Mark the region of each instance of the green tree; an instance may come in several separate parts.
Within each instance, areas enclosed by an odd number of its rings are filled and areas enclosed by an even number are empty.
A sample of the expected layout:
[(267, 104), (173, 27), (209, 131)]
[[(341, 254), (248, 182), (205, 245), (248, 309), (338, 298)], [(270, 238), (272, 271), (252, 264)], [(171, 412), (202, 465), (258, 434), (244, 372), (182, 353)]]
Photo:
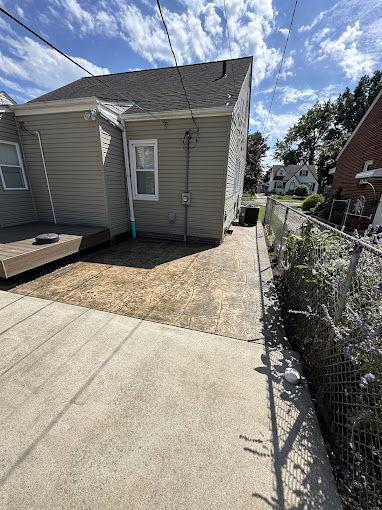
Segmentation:
[(277, 140), (275, 146), (275, 159), (281, 159), (285, 165), (290, 164), (314, 164), (317, 155), (324, 142), (330, 128), (333, 123), (334, 111), (334, 106), (330, 100), (323, 103), (317, 103), (303, 115), (299, 119), (295, 125), (289, 128), (283, 141)]
[(329, 170), (336, 166), (336, 159), (339, 153), (346, 142), (349, 136), (349, 135), (344, 133), (337, 138), (325, 143), (321, 149), (315, 162), (318, 168), (318, 178), (319, 182), (328, 176)]
[(257, 192), (262, 180), (261, 174), (263, 169), (262, 160), (269, 148), (264, 137), (262, 136), (260, 132), (256, 132), (248, 136), (247, 151), (246, 165), (244, 179), (244, 191), (253, 195)]
[(330, 169), (335, 166), (338, 155), (349, 137), (373, 102), (382, 87), (382, 71), (376, 70), (372, 76), (364, 75), (359, 82), (352, 93), (348, 86), (343, 93), (339, 95), (334, 104), (329, 100), (323, 103), (317, 103), (299, 118), (298, 122), (289, 128), (284, 140), (277, 140), (275, 144), (274, 159), (283, 161), (283, 165), (294, 164), (316, 164), (319, 168), (319, 181), (327, 176)]

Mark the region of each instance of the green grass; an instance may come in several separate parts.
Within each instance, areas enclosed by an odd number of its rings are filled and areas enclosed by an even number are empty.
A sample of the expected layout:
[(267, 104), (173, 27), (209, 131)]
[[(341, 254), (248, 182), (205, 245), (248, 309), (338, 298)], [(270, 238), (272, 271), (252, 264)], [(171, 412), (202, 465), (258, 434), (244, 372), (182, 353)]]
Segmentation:
[(258, 221), (264, 222), (262, 221), (264, 221), (265, 211), (265, 206), (261, 205), (259, 206), (258, 206), (260, 210), (259, 211)]
[(301, 210), (301, 206), (295, 206), (297, 205), (292, 206), (294, 205), (290, 206), (291, 208), (297, 210)]
[(252, 195), (251, 195), (248, 193), (243, 193), (242, 196), (242, 198), (247, 199), (253, 198), (257, 198), (256, 194)]

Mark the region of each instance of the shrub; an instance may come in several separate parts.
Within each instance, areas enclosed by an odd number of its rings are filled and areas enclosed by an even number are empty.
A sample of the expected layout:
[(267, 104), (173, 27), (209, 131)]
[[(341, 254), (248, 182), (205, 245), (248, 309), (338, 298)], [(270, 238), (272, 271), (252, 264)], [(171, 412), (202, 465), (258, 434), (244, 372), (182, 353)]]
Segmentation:
[(319, 204), (323, 202), (323, 198), (318, 194), (312, 194), (312, 195), (306, 198), (303, 203), (301, 207), (303, 211), (309, 211), (314, 208), (317, 204)]
[(308, 188), (305, 184), (301, 184), (297, 186), (295, 190), (295, 194), (296, 196), (300, 196), (305, 197), (303, 196), (308, 196), (309, 192)]

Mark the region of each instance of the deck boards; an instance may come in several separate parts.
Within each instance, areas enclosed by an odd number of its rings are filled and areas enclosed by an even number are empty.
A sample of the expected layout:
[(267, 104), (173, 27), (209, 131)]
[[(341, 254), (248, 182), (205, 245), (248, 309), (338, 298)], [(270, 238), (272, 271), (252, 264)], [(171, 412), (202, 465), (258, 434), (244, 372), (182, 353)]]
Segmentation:
[[(110, 240), (110, 231), (102, 227), (97, 227), (85, 225), (72, 225), (37, 222), (10, 227), (0, 228), (0, 278), (7, 278), (42, 265), (67, 256), (82, 250)], [(46, 245), (39, 245), (35, 244), (35, 237), (41, 233), (54, 232), (59, 234), (60, 238), (58, 242)]]

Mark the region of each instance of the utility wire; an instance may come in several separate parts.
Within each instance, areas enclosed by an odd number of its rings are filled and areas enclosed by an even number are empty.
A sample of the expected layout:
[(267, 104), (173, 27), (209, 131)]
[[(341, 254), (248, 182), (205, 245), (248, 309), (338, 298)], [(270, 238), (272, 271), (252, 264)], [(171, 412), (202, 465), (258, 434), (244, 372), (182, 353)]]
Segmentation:
[(235, 96), (237, 96), (235, 80), (234, 74), (234, 70), (232, 58), (231, 44), (229, 30), (228, 19), (226, 9), (226, 4), (225, 0), (223, 0), (224, 4), (224, 12), (226, 24), (227, 35), (229, 47), (230, 57), (232, 73), (233, 83), (234, 88)]
[(265, 133), (265, 128), (268, 121), (273, 103), (273, 102), (279, 79), (281, 70), (286, 52), (286, 50), (290, 35), (293, 22), (298, 0), (296, 0), (292, 16), (288, 33), (285, 44), (282, 58), (280, 64), (276, 80), (270, 105), (266, 119), (263, 126), (263, 136)]
[(143, 111), (144, 111), (154, 118), (163, 122), (166, 127), (167, 122), (161, 119), (143, 107), (140, 106), (130, 99), (129, 99), (120, 92), (115, 89), (110, 85), (91, 72), (53, 45), (48, 41), (35, 32), (30, 28), (19, 20), (9, 13), (4, 9), (0, 7), (0, 11), (31, 33), (47, 45), (56, 51), (71, 62), (91, 76), (110, 89), (118, 95), (138, 108)]
[(170, 36), (164, 18), (159, 0), (157, 0), (157, 4), (160, 15), (166, 32), (170, 48), (172, 52), (177, 70), (180, 78), (181, 83), (188, 105), (189, 109), (191, 113), (192, 120), (195, 125), (197, 129), (197, 134), (199, 130), (199, 128), (194, 117), (193, 111), (189, 100), (185, 86), (183, 80), (177, 61), (175, 53), (172, 45)]

